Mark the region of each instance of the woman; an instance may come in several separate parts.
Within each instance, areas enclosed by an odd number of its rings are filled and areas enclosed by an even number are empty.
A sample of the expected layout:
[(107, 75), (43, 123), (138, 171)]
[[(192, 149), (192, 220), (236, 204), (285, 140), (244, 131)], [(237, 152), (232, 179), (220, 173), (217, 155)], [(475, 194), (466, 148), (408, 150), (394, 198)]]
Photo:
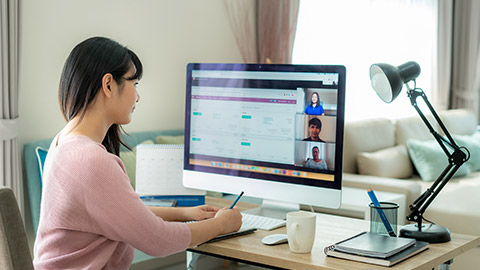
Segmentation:
[[(134, 247), (150, 255), (162, 257), (202, 243), (220, 234), (236, 231), (241, 227), (241, 215), (237, 209), (228, 210), (207, 206), (188, 208), (146, 207), (131, 187), (123, 164), (119, 157), (120, 139), (120, 125), (129, 123), (139, 97), (136, 87), (142, 74), (142, 65), (135, 53), (114, 41), (103, 37), (93, 37), (82, 42), (73, 49), (66, 61), (61, 77), (59, 91), (60, 106), (67, 123), (52, 141), (45, 164), (40, 220), (34, 251), (34, 264), (36, 269), (128, 269), (134, 257)], [(204, 220), (194, 223), (175, 222), (173, 221)]]
[(323, 107), (320, 103), (319, 96), (317, 92), (313, 92), (311, 96), (311, 101), (305, 109), (304, 113), (310, 115), (324, 115), (324, 111)]
[(324, 159), (320, 159), (319, 156), (319, 148), (316, 146), (315, 145), (312, 149), (312, 159), (308, 158), (305, 164), (305, 167), (312, 168), (316, 169), (327, 170), (327, 165)]

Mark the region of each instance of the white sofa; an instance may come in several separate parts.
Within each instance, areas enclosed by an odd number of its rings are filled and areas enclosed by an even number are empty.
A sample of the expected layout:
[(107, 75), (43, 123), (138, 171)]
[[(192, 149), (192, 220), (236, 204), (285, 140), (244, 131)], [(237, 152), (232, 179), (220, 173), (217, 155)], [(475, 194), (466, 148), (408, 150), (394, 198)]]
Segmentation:
[[(425, 182), (416, 172), (417, 170), (411, 160), (414, 153), (409, 153), (406, 145), (415, 146), (410, 139), (416, 140), (422, 144), (438, 145), (424, 123), (418, 115), (404, 118), (392, 120), (382, 118), (372, 119), (346, 123), (344, 140), (344, 167), (343, 186), (367, 189), (371, 187), (376, 190), (401, 193), (406, 195), (407, 206), (411, 204), (421, 193), (431, 186), (433, 182)], [(464, 176), (452, 178), (441, 191), (426, 211), (424, 217), (438, 224), (447, 227), (451, 232), (474, 235), (480, 235), (480, 173), (472, 162), (478, 162), (477, 157), (480, 151), (476, 150), (477, 145), (473, 145), (473, 149), (469, 149), (471, 156), (468, 165), (463, 165), (461, 170), (468, 174)], [(439, 112), (440, 117), (450, 133), (456, 138), (461, 134), (460, 138), (474, 138), (478, 134), (477, 127), (477, 120), (474, 114), (465, 110), (450, 110)], [(471, 252), (469, 258), (461, 258), (453, 265), (453, 269), (473, 269), (472, 267), (480, 264), (480, 247)], [(443, 135), (432, 115), (428, 116), (433, 127)], [(424, 167), (417, 161), (419, 171), (424, 172)], [(440, 153), (436, 157), (447, 159), (445, 153)], [(446, 162), (444, 166), (437, 166), (441, 171), (445, 168)], [(472, 172), (468, 173), (464, 170), (471, 168)], [(480, 139), (477, 146), (480, 147)], [(457, 144), (461, 145), (458, 140)]]

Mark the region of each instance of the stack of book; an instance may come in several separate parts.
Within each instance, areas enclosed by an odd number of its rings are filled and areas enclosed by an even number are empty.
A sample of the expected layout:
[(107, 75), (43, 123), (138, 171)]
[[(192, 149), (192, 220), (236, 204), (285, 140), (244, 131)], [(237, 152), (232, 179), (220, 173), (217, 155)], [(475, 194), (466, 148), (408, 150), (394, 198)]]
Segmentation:
[(325, 248), (324, 252), (328, 256), (369, 263), (386, 266), (391, 266), (425, 250), (428, 248), (428, 243), (408, 238), (393, 237), (385, 235), (376, 234), (368, 232), (363, 232), (352, 237), (339, 242)]

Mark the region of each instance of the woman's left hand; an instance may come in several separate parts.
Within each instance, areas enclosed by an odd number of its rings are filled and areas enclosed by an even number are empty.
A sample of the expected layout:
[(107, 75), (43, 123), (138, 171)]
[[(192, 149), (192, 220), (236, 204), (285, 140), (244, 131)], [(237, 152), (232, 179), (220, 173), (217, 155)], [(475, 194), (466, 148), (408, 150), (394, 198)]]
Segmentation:
[(217, 207), (212, 206), (208, 205), (202, 205), (200, 206), (185, 208), (185, 212), (184, 212), (186, 220), (202, 220), (206, 219), (213, 218), (215, 215), (219, 210), (219, 208)]

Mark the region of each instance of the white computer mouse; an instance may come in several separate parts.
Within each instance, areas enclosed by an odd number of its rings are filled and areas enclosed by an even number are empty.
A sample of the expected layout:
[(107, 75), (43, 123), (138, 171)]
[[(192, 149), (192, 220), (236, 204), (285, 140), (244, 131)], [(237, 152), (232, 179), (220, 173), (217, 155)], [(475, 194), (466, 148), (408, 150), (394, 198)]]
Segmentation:
[(262, 243), (266, 245), (273, 245), (280, 244), (288, 242), (287, 235), (285, 234), (273, 234), (266, 236), (262, 239)]

